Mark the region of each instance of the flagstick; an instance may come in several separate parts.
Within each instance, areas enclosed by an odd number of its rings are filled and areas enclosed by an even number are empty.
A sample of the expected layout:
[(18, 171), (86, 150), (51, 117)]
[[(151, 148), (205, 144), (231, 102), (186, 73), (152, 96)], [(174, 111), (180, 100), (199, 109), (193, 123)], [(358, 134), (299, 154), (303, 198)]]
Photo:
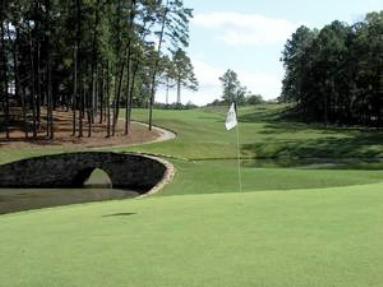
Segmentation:
[(234, 101), (231, 105), (227, 115), (225, 126), (226, 126), (226, 130), (231, 130), (235, 127), (236, 128), (237, 138), (237, 150), (238, 170), (239, 191), (240, 192), (242, 192), (242, 188), (241, 167), (241, 160), (240, 143), (239, 124), (237, 114), (238, 109), (236, 104)]
[(238, 169), (238, 173), (239, 187), (239, 191), (242, 192), (242, 185), (241, 168), (241, 160), (240, 143), (239, 127), (239, 123), (238, 123), (236, 128), (237, 138), (237, 151)]

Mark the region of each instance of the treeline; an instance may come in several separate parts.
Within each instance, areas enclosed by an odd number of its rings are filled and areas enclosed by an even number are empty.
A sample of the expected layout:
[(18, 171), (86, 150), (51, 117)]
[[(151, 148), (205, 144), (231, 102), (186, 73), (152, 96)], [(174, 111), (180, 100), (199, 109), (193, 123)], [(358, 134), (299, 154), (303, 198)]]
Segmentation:
[(92, 126), (96, 123), (105, 123), (107, 137), (115, 135), (120, 111), (125, 110), (125, 134), (129, 134), (132, 109), (134, 106), (147, 107), (149, 130), (152, 126), (155, 96), (158, 85), (162, 84), (169, 88), (177, 86), (180, 101), (181, 87), (196, 89), (198, 84), (195, 78), (191, 62), (184, 50), (189, 44), (189, 22), (192, 16), (192, 9), (186, 8), (181, 0), (6, 0), (1, 0), (0, 15), (0, 98), (3, 129), (8, 139), (11, 128), (15, 128), (17, 117), (26, 137), (36, 138), (43, 126), (48, 138), (54, 139), (55, 123), (54, 111), (60, 109), (71, 114), (73, 124), (72, 131), (73, 136), (92, 136)]
[(162, 103), (156, 103), (154, 106), (155, 109), (170, 110), (189, 110), (198, 108), (199, 107), (190, 101), (185, 104), (179, 103), (175, 102), (177, 103), (166, 104)]
[(319, 121), (326, 123), (353, 124), (383, 127), (383, 12), (377, 13), (369, 13), (364, 20), (351, 26), (343, 22), (335, 21), (321, 30), (312, 30), (304, 26), (299, 28), (286, 43), (282, 59), (286, 71), (281, 98), (285, 102), (295, 102), (298, 113), (305, 119)]
[(224, 100), (226, 99), (221, 100), (217, 99), (212, 102), (207, 104), (206, 106), (208, 107), (213, 106), (228, 106), (233, 102), (240, 106), (253, 106), (267, 103), (269, 102), (265, 101), (261, 95), (255, 95), (249, 94), (234, 101)]

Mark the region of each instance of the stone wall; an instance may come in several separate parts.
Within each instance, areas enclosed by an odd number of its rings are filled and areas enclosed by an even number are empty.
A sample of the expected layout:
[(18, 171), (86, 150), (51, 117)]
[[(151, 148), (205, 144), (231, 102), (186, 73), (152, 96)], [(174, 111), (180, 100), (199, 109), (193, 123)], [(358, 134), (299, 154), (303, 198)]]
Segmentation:
[(156, 185), (164, 178), (167, 169), (164, 164), (154, 159), (139, 155), (104, 152), (85, 152), (81, 153), (71, 153), (33, 158), (15, 162), (0, 166), (0, 187), (15, 188), (74, 188), (83, 186), (85, 182), (95, 169), (100, 169), (106, 172), (109, 176), (111, 180), (113, 188), (133, 190), (143, 194), (148, 191)]

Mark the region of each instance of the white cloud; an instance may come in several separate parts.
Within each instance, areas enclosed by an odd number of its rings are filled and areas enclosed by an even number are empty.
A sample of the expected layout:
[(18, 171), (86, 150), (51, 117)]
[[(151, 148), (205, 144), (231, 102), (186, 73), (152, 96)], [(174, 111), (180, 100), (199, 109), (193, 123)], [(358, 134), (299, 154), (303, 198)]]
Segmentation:
[(216, 67), (212, 66), (205, 62), (197, 59), (193, 60), (194, 69), (198, 79), (200, 86), (200, 88), (204, 89), (208, 89), (214, 87), (216, 87), (219, 82), (219, 77), (221, 77), (224, 72), (224, 70), (218, 67)]
[(279, 44), (284, 43), (289, 36), (294, 32), (299, 25), (283, 19), (267, 17), (256, 14), (250, 14), (231, 12), (211, 12), (213, 13), (198, 14), (195, 16), (192, 23), (195, 25), (203, 28), (217, 30), (218, 33), (217, 38), (223, 40), (226, 44), (234, 46), (259, 46)]
[(238, 70), (238, 77), (241, 83), (247, 87), (251, 92), (256, 94), (260, 94), (265, 98), (263, 99), (269, 100), (277, 98), (280, 94), (281, 90), (281, 80), (283, 72), (282, 70), (280, 74), (276, 73), (276, 74), (260, 72), (259, 71), (253, 72)]
[[(223, 75), (227, 68), (213, 66), (199, 59), (192, 59), (196, 75), (200, 84), (198, 92), (193, 92), (182, 89), (182, 102), (185, 104), (190, 101), (198, 105), (204, 105), (211, 102), (216, 99), (220, 99), (222, 94), (221, 82), (219, 81), (219, 77)], [(233, 69), (238, 73), (239, 81), (254, 93), (260, 94), (266, 99), (273, 99), (279, 96), (281, 87), (281, 79), (283, 72), (282, 70), (276, 74), (266, 73), (260, 71), (252, 72), (236, 68)], [(157, 99), (160, 102), (165, 102), (165, 93), (163, 89), (159, 89)], [(170, 102), (175, 102), (176, 98), (175, 90), (173, 89), (170, 94)]]

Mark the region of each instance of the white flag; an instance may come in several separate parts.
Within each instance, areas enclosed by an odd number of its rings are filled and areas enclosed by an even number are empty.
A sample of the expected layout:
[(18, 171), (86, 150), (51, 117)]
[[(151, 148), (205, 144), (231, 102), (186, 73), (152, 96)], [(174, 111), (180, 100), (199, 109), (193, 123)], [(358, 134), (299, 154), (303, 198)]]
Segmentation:
[(228, 112), (225, 125), (227, 130), (230, 130), (237, 126), (238, 122), (237, 123), (237, 118), (235, 109), (235, 105), (233, 102)]

